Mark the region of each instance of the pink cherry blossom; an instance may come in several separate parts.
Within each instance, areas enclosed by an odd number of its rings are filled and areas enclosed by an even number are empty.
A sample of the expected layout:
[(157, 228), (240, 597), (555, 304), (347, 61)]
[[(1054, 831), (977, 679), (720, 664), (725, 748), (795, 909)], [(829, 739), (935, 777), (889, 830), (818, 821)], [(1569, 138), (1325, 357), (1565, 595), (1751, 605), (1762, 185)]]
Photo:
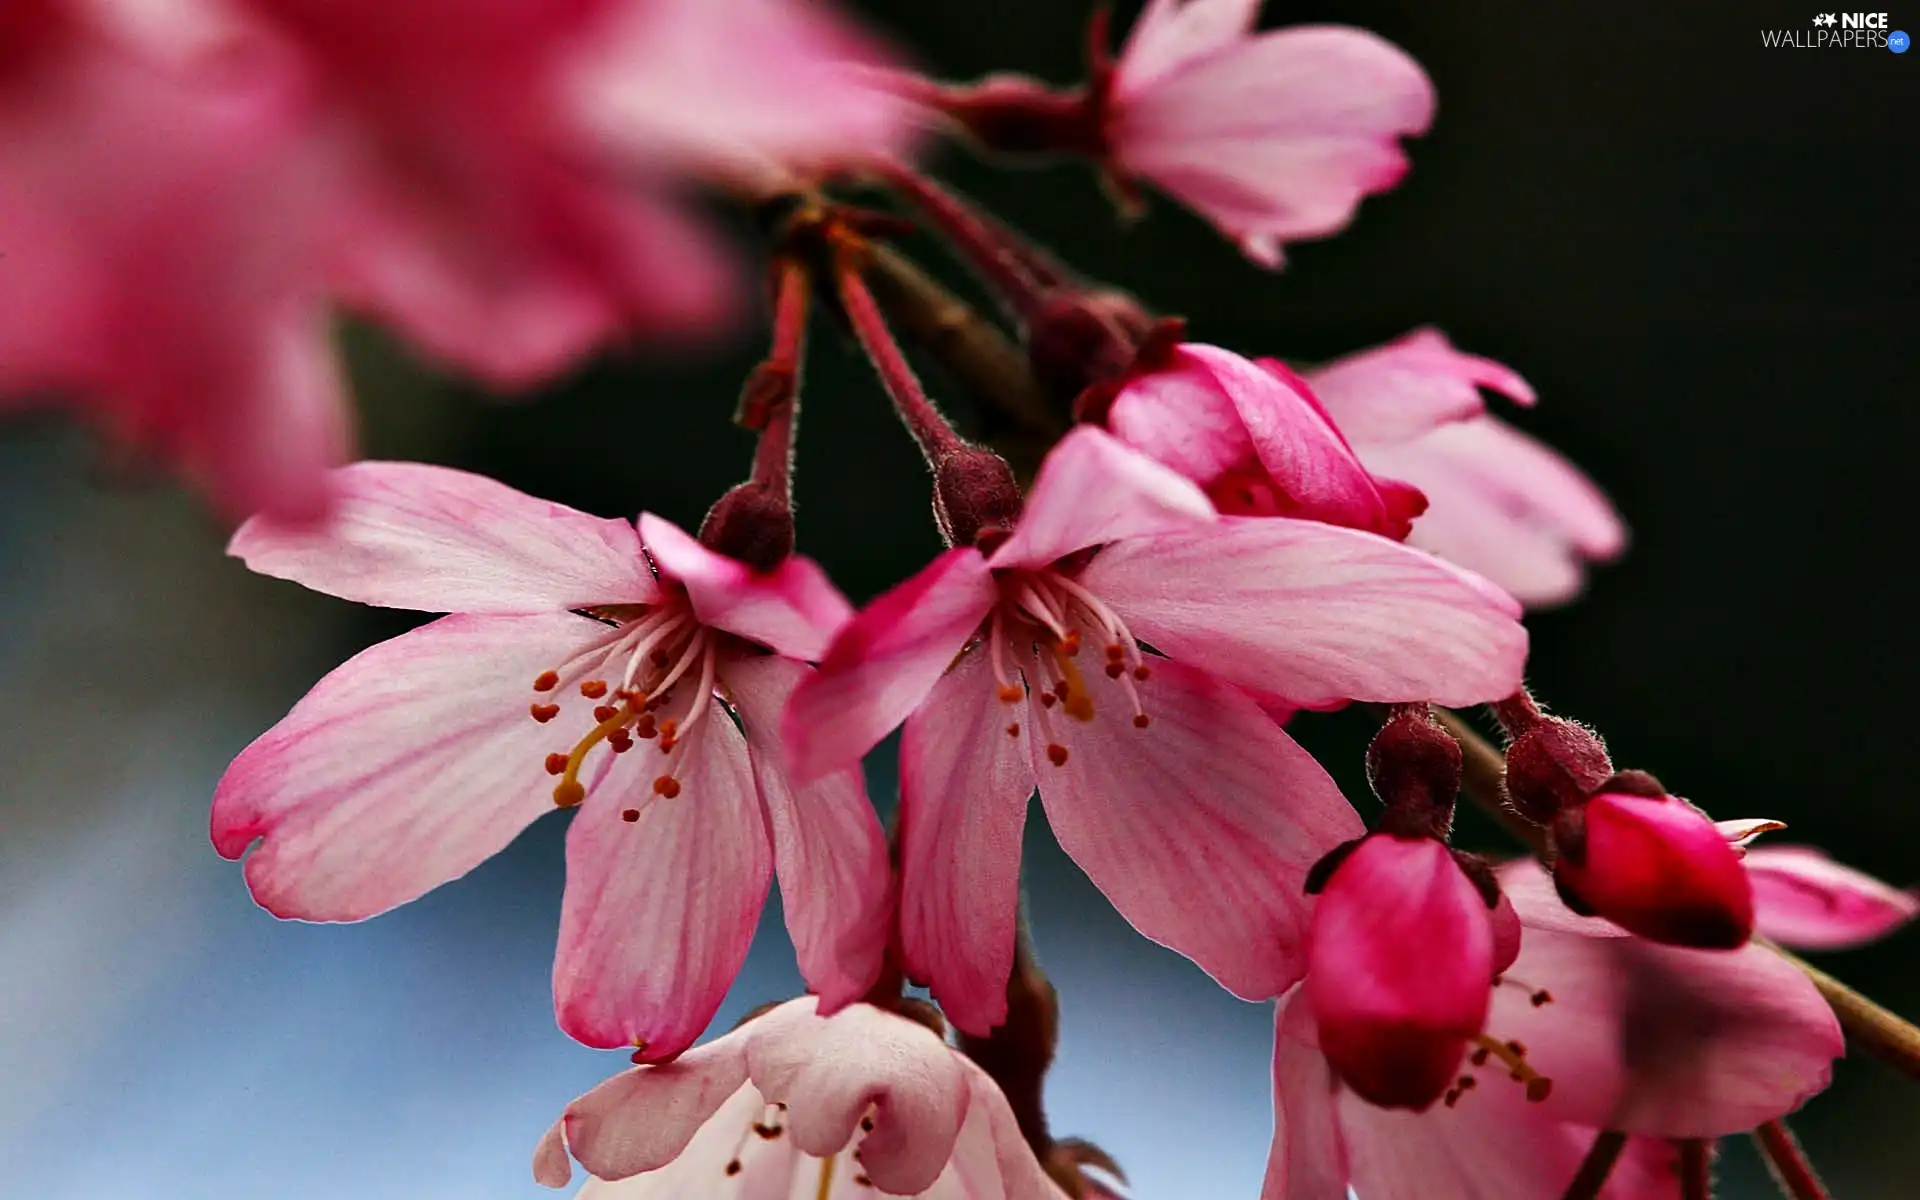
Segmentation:
[(1421, 328), (1396, 341), (1334, 361), (1306, 376), (1367, 469), (1407, 481), (1425, 493), (1429, 507), (1415, 524), (1408, 542), (1488, 576), (1531, 607), (1568, 601), (1583, 588), (1586, 563), (1613, 560), (1626, 548), (1626, 528), (1603, 492), (1577, 468), (1552, 449), (1484, 412), (1478, 389), (1489, 388), (1524, 406), (1534, 403), (1534, 392), (1522, 378), (1497, 362), (1457, 352), (1439, 331)]
[(1561, 812), (1553, 827), (1558, 852), (1553, 871), (1562, 889), (1592, 911), (1641, 936), (1665, 943), (1708, 949), (1731, 949), (1746, 943), (1754, 924), (1753, 890), (1738, 854), (1711, 820), (1685, 801), (1667, 795), (1645, 796), (1605, 790), (1582, 805)]
[(1883, 937), (1920, 915), (1920, 898), (1914, 891), (1895, 888), (1858, 870), (1834, 861), (1815, 847), (1774, 845), (1747, 850), (1742, 861), (1753, 889), (1756, 931), (1783, 944), (1808, 949), (1841, 949), (1861, 945)]
[(1414, 488), (1369, 475), (1304, 380), (1276, 362), (1255, 363), (1215, 346), (1184, 344), (1165, 363), (1131, 377), (1114, 397), (1106, 426), (1122, 440), (1198, 483), (1222, 513), (1296, 517), (1370, 531), (1401, 540), (1427, 502)]
[(842, 1200), (879, 1193), (942, 1200), (1062, 1200), (1022, 1137), (1004, 1095), (984, 1072), (921, 1023), (861, 1002), (824, 1017), (810, 997), (784, 1003), (671, 1063), (641, 1066), (617, 1076), (575, 1100), (535, 1152), (534, 1177), (551, 1187), (569, 1180), (568, 1150), (595, 1177), (579, 1195), (609, 1200), (720, 1196), (743, 1200), (788, 1200), (789, 1196)]
[[(909, 975), (929, 983), (953, 1022), (981, 1034), (1004, 1019), (1004, 986), (1012, 963), (1021, 827), (1035, 784), (1059, 842), (1138, 930), (1188, 956), (1239, 996), (1271, 997), (1300, 976), (1305, 930), (1301, 888), (1308, 866), (1361, 828), (1326, 772), (1264, 715), (1245, 687), (1303, 706), (1434, 698), (1458, 704), (1503, 694), (1519, 679), (1526, 643), (1514, 603), (1483, 582), (1377, 536), (1301, 520), (1219, 518), (1195, 485), (1096, 428), (1081, 426), (1049, 454), (1011, 535), (989, 552), (962, 545), (869, 606), (836, 636), (818, 671), (797, 689), (783, 729), (801, 777), (850, 766), (901, 721), (901, 939)], [(1193, 863), (1205, 863), (1210, 885), (1194, 888)]]
[(859, 997), (879, 974), (889, 909), (885, 844), (857, 771), (843, 770), (797, 785), (775, 737), (779, 712), (850, 609), (813, 562), (794, 556), (764, 575), (715, 552), (651, 513), (633, 523), (590, 516), (464, 472), (417, 464), (363, 463), (337, 471), (338, 513), (321, 529), (289, 530), (255, 519), (238, 531), (230, 549), (257, 571), (363, 603), (452, 613), (364, 652), (333, 672), (233, 762), (215, 793), (211, 835), (220, 854), (236, 859), (258, 840), (245, 871), (256, 900), (278, 916), (339, 922), (373, 916), (471, 870), (554, 805), (579, 808), (568, 834), (568, 873), (553, 985), (561, 1027), (590, 1046), (639, 1046), (645, 1059), (671, 1059), (703, 1031), (742, 962), (775, 869), (802, 972), (829, 1010)]
[(1345, 227), (1363, 196), (1395, 187), (1408, 167), (1398, 138), (1425, 132), (1436, 106), (1432, 85), (1417, 63), (1392, 44), (1360, 29), (1311, 25), (1256, 34), (1260, 0), (1150, 0), (1113, 68), (1103, 126), (1111, 167), (1124, 178), (1142, 178), (1176, 197), (1239, 242), (1249, 256), (1268, 266), (1279, 265), (1283, 242), (1325, 236)]
[(304, 130), (305, 98), (298, 79), (277, 70), (275, 50), (219, 22), (196, 0), (138, 11), (59, 0), (9, 0), (0, 16), (0, 327), (0, 403), (64, 401), (87, 413), (116, 443), (177, 465), (237, 516), (264, 510), (286, 519), (312, 519), (326, 508), (325, 469), (346, 456), (351, 440), (328, 343), (311, 228), (312, 181), (293, 152)]

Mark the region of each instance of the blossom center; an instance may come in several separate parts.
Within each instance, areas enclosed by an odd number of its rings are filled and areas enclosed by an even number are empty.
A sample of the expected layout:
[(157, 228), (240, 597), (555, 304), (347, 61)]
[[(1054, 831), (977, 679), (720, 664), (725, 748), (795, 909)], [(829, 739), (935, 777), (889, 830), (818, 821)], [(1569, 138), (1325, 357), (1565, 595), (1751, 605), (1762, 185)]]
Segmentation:
[(1016, 654), (1024, 641), (1034, 646), (1040, 678), (1031, 682), (1041, 705), (1051, 708), (1057, 704), (1069, 717), (1085, 722), (1095, 718), (1095, 703), (1077, 659), (1084, 643), (1090, 639), (1104, 648), (1103, 672), (1122, 687), (1133, 710), (1135, 726), (1145, 728), (1149, 721), (1135, 684), (1151, 676), (1138, 642), (1118, 615), (1100, 599), (1062, 571), (1050, 567), (1042, 570), (1006, 570), (996, 576), (1001, 596), (988, 621), (987, 651), (1001, 701), (1016, 702), (1024, 694), (1007, 665), (1010, 645)]

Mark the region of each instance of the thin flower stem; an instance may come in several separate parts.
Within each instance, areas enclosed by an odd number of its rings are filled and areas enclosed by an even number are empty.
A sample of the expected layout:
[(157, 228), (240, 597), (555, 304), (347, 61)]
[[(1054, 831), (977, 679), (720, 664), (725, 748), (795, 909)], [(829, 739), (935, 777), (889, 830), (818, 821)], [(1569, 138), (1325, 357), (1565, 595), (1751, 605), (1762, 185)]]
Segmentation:
[(1801, 1148), (1796, 1137), (1782, 1121), (1776, 1120), (1761, 1125), (1753, 1133), (1753, 1138), (1783, 1195), (1793, 1200), (1831, 1200), (1830, 1195)]
[(834, 267), (836, 290), (850, 325), (890, 397), (897, 412), (931, 466), (966, 447), (964, 442), (934, 406), (898, 345), (861, 273), (854, 252), (837, 253)]
[(981, 216), (968, 202), (908, 166), (897, 164), (881, 168), (881, 175), (893, 189), (915, 206), (944, 236), (967, 265), (992, 289), (1013, 316), (1025, 320), (1037, 312), (1049, 283), (1050, 264), (1041, 256), (1036, 264), (1013, 233), (997, 222)]
[(1575, 1175), (1563, 1194), (1563, 1200), (1597, 1200), (1626, 1143), (1627, 1135), (1619, 1131), (1603, 1130), (1597, 1136)]
[[(1920, 1028), (1816, 967), (1763, 938), (1754, 939), (1803, 971), (1834, 1011), (1850, 1042), (1911, 1078), (1920, 1080)], [(1503, 789), (1504, 759), (1499, 751), (1455, 713), (1439, 711), (1440, 721), (1460, 743), (1463, 754), (1463, 793), (1480, 808), (1540, 856), (1548, 851), (1545, 831), (1524, 821), (1506, 802)]]
[(776, 266), (772, 342), (768, 358), (755, 370), (754, 379), (767, 381), (758, 391), (751, 380), (742, 405), (742, 422), (760, 430), (751, 478), (778, 494), (790, 498), (791, 461), (812, 285), (811, 274), (798, 259), (781, 259)]
[(1680, 1188), (1680, 1200), (1712, 1200), (1713, 1185), (1712, 1164), (1713, 1142), (1708, 1139), (1683, 1139), (1676, 1143), (1679, 1154)]

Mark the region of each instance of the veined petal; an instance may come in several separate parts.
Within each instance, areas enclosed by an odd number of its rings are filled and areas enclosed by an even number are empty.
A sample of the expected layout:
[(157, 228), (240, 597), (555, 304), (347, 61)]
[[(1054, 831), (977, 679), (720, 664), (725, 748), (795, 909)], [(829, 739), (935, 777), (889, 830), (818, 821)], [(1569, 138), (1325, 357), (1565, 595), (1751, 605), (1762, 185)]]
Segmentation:
[(1035, 780), (1025, 744), (1037, 735), (1025, 693), (1011, 703), (998, 698), (986, 646), (963, 655), (906, 723), (900, 749), (899, 855), (902, 878), (899, 927), (908, 976), (929, 986), (949, 1020), (966, 1032), (983, 1037), (1006, 1019), (1005, 991), (1014, 957), (1022, 831)]
[(1840, 949), (1861, 945), (1886, 935), (1920, 914), (1920, 899), (1912, 891), (1898, 889), (1860, 871), (1837, 862), (1813, 847), (1782, 845), (1747, 850), (1743, 861), (1753, 888), (1756, 930), (1784, 944), (1812, 949)]
[(1116, 90), (1123, 96), (1138, 92), (1166, 73), (1200, 57), (1233, 44), (1253, 29), (1263, 0), (1151, 0), (1134, 23), (1119, 60)]
[(1252, 441), (1238, 410), (1221, 387), (1216, 386), (1203, 360), (1178, 353), (1168, 365), (1130, 378), (1114, 398), (1106, 425), (1122, 441), (1203, 486), (1254, 457)]
[(671, 1062), (636, 1067), (611, 1078), (569, 1103), (562, 1120), (567, 1146), (589, 1173), (609, 1181), (660, 1169), (680, 1158), (702, 1129), (727, 1109), (736, 1109), (741, 1129), (761, 1112), (757, 1097), (742, 1099), (747, 1087), (746, 1032), (744, 1026)]
[(648, 552), (664, 576), (680, 582), (687, 590), (695, 612), (702, 622), (761, 644), (790, 657), (814, 661), (823, 654), (835, 634), (854, 614), (851, 606), (812, 560), (791, 554), (771, 572), (762, 573), (741, 562), (710, 550), (673, 524), (648, 512), (639, 518), (639, 532)]
[(1130, 540), (1105, 548), (1082, 573), (1079, 581), (1114, 607), (1138, 636), (1169, 655), (1304, 708), (1324, 707), (1346, 700), (1389, 702), (1427, 700), (1458, 707), (1510, 694), (1520, 683), (1528, 641), (1513, 600), (1477, 577), (1375, 535), (1287, 518), (1228, 518), (1206, 530)]
[(872, 601), (838, 632), (816, 672), (798, 688), (783, 719), (782, 732), (799, 783), (853, 765), (917, 706), (979, 626), (998, 596), (985, 560), (977, 550), (967, 547), (948, 550), (916, 575)]
[(802, 976), (828, 1014), (861, 997), (878, 978), (886, 951), (891, 913), (890, 876), (885, 836), (865, 790), (863, 773), (856, 767), (829, 774), (802, 788), (793, 785), (778, 734), (778, 722), (793, 691), (810, 672), (802, 663), (769, 656), (726, 664), (720, 675), (744, 726), (755, 779), (766, 814), (787, 927), (794, 943)]
[[(1094, 671), (1086, 681), (1094, 717), (1083, 721), (1065, 713), (1066, 705), (1034, 706), (1031, 750), (1043, 805), (1060, 844), (1138, 931), (1192, 959), (1230, 991), (1252, 1001), (1276, 995), (1298, 980), (1305, 968), (1308, 902), (1302, 887), (1308, 870), (1324, 853), (1362, 833), (1361, 822), (1322, 768), (1240, 691), (1182, 663), (1149, 658), (1150, 678), (1136, 684), (1149, 725), (1140, 728), (1122, 685)], [(1194, 887), (1195, 869), (1205, 872), (1207, 886)]]
[[(557, 1016), (564, 1032), (591, 1047), (636, 1047), (644, 1061), (669, 1060), (690, 1046), (708, 1024), (744, 960), (766, 893), (773, 865), (766, 820), (759, 803), (745, 740), (714, 699), (702, 696), (695, 700), (714, 707), (665, 758), (655, 740), (637, 742), (629, 753), (615, 757), (617, 785), (589, 795), (569, 830), (567, 880), (553, 980)], [(672, 797), (662, 794), (655, 782), (670, 771), (680, 786)]]
[(222, 856), (238, 859), (256, 839), (264, 839), (247, 861), (245, 874), (257, 902), (279, 916), (315, 920), (358, 920), (387, 910), (473, 869), (554, 805), (543, 761), (556, 747), (555, 732), (529, 718), (532, 679), (593, 643), (605, 626), (567, 612), (516, 616), (451, 615), (366, 650), (324, 677), (295, 708), (235, 759), (217, 786), (211, 816), (211, 839)]
[(991, 567), (1042, 567), (1074, 551), (1117, 540), (1208, 525), (1217, 519), (1212, 505), (1195, 484), (1098, 428), (1082, 424), (1069, 433), (1046, 455), (1012, 535), (989, 558)]
[(865, 1116), (873, 1123), (861, 1144), (861, 1167), (880, 1191), (907, 1195), (928, 1189), (940, 1175), (953, 1152), (970, 1100), (968, 1081), (957, 1054), (927, 1027), (863, 1003), (850, 1006), (828, 1019), (816, 1016), (812, 999), (802, 997), (748, 1024), (747, 1056), (751, 1081), (771, 1101), (785, 1105), (789, 1132), (800, 1151), (822, 1158), (846, 1148)]
[[(1063, 1200), (1063, 1193), (1046, 1175), (1021, 1131), (1006, 1098), (998, 1086), (982, 1069), (962, 1057), (959, 1062), (966, 1074), (970, 1098), (961, 1132), (955, 1146), (947, 1178), (956, 1185), (955, 1200)], [(935, 1193), (929, 1192), (927, 1200), (934, 1200)]]
[(678, 1156), (661, 1168), (616, 1179), (591, 1176), (572, 1200), (684, 1200), (694, 1196), (719, 1200), (787, 1200), (796, 1179), (802, 1178), (808, 1164), (786, 1137), (764, 1138), (751, 1134), (752, 1125), (767, 1118), (769, 1105), (751, 1084), (743, 1083), (695, 1134)]
[(1390, 343), (1342, 357), (1306, 373), (1307, 380), (1343, 434), (1356, 445), (1400, 443), (1416, 438), (1442, 426), (1483, 414), (1486, 408), (1479, 389), (1491, 389), (1524, 406), (1535, 403), (1535, 391), (1517, 373), (1492, 360), (1459, 352), (1439, 330), (1422, 327)]
[(254, 570), (360, 603), (440, 612), (525, 613), (620, 603), (653, 603), (660, 591), (646, 566), (637, 532), (628, 522), (597, 517), (525, 494), (483, 476), (449, 468), (414, 463), (364, 462), (339, 469), (331, 475), (336, 501), (332, 521), (312, 528), (280, 528), (259, 517), (249, 521), (234, 535), (228, 550)]
[(1302, 989), (1295, 988), (1276, 1005), (1273, 1062), (1275, 1128), (1260, 1200), (1347, 1200), (1350, 1158), (1338, 1114), (1338, 1084), (1318, 1044), (1316, 1018)]

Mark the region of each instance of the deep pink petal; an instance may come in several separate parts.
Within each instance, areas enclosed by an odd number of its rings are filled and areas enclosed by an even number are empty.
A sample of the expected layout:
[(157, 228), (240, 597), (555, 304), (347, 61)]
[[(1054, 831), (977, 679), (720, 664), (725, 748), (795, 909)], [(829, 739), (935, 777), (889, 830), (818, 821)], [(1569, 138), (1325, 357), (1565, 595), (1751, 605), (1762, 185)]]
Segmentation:
[(976, 630), (996, 600), (997, 592), (984, 558), (973, 548), (955, 548), (935, 559), (928, 567), (867, 605), (837, 633), (816, 673), (798, 688), (783, 720), (782, 730), (797, 780), (806, 781), (853, 765), (917, 706)]
[(1515, 603), (1484, 581), (1381, 537), (1285, 517), (1228, 519), (1207, 530), (1132, 540), (1105, 548), (1081, 575), (1081, 582), (1113, 606), (1137, 635), (1169, 655), (1302, 707), (1323, 707), (1346, 700), (1436, 702), (1460, 707), (1510, 694), (1520, 681), (1528, 642)]
[(709, 549), (665, 519), (646, 512), (639, 519), (640, 537), (664, 577), (679, 581), (687, 590), (696, 614), (705, 623), (754, 641), (790, 657), (814, 661), (825, 652), (834, 635), (853, 617), (853, 609), (813, 560), (791, 554), (774, 570), (764, 573)]
[(966, 1032), (983, 1037), (1006, 1019), (1005, 990), (1014, 956), (1022, 830), (1035, 779), (1025, 743), (1037, 734), (1025, 694), (1011, 702), (999, 698), (985, 647), (977, 647), (960, 659), (906, 723), (900, 749), (899, 851), (901, 868), (900, 935), (908, 975), (930, 987), (949, 1020)]
[(828, 1019), (814, 1015), (811, 997), (783, 1005), (748, 1025), (747, 1059), (752, 1082), (771, 1102), (784, 1104), (788, 1131), (800, 1151), (822, 1158), (846, 1148), (872, 1107), (872, 1126), (861, 1143), (861, 1167), (880, 1191), (910, 1195), (932, 1186), (951, 1156), (970, 1102), (969, 1082), (956, 1053), (926, 1026), (862, 1003), (850, 1006)]
[(1367, 838), (1332, 873), (1314, 908), (1305, 987), (1318, 1018), (1320, 1043), (1337, 1073), (1356, 1093), (1375, 1105), (1420, 1110), (1434, 1104), (1454, 1082), (1469, 1039), (1480, 1033), (1488, 1007), (1494, 943), (1489, 908), (1442, 842), (1377, 834)]
[(1786, 945), (1815, 949), (1839, 949), (1857, 946), (1885, 936), (1920, 914), (1920, 897), (1833, 860), (1816, 848), (1801, 846), (1772, 846), (1749, 850), (1743, 862), (1753, 886), (1756, 930)]
[(1261, 1200), (1345, 1200), (1348, 1195), (1349, 1156), (1338, 1113), (1338, 1085), (1328, 1061), (1319, 1048), (1316, 1019), (1302, 988), (1293, 990), (1276, 1005), (1273, 1059), (1274, 1099), (1274, 1129)]
[(810, 672), (803, 664), (769, 655), (726, 665), (720, 675), (744, 727), (754, 774), (765, 809), (787, 927), (795, 946), (802, 976), (829, 1013), (861, 997), (878, 978), (886, 951), (891, 913), (890, 880), (886, 839), (866, 792), (862, 771), (855, 767), (833, 773), (803, 787), (793, 786), (778, 733), (780, 718), (793, 691)]
[(1584, 805), (1584, 844), (1579, 853), (1564, 852), (1553, 867), (1557, 880), (1599, 914), (1643, 938), (1706, 949), (1732, 949), (1747, 942), (1754, 922), (1753, 891), (1738, 855), (1706, 816), (1677, 798), (1603, 794)]
[(374, 646), (325, 676), (291, 712), (239, 755), (223, 775), (214, 798), (210, 828), (214, 846), (224, 857), (239, 858), (256, 839), (263, 839), (245, 866), (256, 901), (278, 916), (315, 920), (358, 920), (392, 908), (465, 873), (507, 845), (520, 830), (553, 807), (544, 761), (564, 737), (529, 717), (532, 679), (593, 643), (604, 626), (568, 613), (510, 617), (454, 615)]
[[(610, 785), (589, 796), (569, 829), (567, 881), (553, 981), (557, 1016), (564, 1032), (591, 1047), (636, 1047), (645, 1061), (669, 1060), (692, 1044), (709, 1022), (744, 961), (772, 874), (772, 853), (744, 738), (714, 700), (700, 698), (711, 710), (663, 759), (658, 740), (636, 741), (633, 751), (610, 758), (619, 764)], [(671, 772), (680, 786), (673, 797), (661, 795), (654, 782)]]
[(1225, 390), (1216, 384), (1202, 359), (1178, 353), (1167, 366), (1130, 377), (1115, 397), (1107, 417), (1107, 428), (1124, 442), (1204, 487), (1254, 459), (1254, 448), (1245, 424)]
[(254, 570), (361, 603), (433, 611), (491, 613), (540, 612), (603, 604), (656, 602), (661, 595), (641, 553), (639, 536), (629, 522), (598, 517), (527, 495), (479, 474), (417, 463), (365, 462), (332, 473), (336, 503), (332, 519), (324, 525), (289, 529), (256, 517), (235, 533), (228, 550)]
[(1491, 389), (1522, 405), (1533, 405), (1536, 393), (1519, 375), (1493, 360), (1458, 352), (1440, 331), (1422, 327), (1394, 341), (1335, 360), (1305, 374), (1308, 381), (1343, 434), (1357, 446), (1405, 442), (1452, 423), (1483, 414), (1486, 408), (1479, 388)]
[[(1305, 969), (1308, 904), (1303, 888), (1307, 871), (1327, 850), (1362, 833), (1359, 820), (1324, 770), (1245, 695), (1203, 672), (1177, 662), (1149, 659), (1151, 677), (1135, 684), (1150, 724), (1141, 729), (1122, 685), (1094, 671), (1087, 682), (1094, 717), (1083, 721), (1066, 714), (1066, 705), (1031, 707), (1035, 728), (1028, 734), (1043, 806), (1063, 848), (1140, 933), (1185, 955), (1242, 999), (1265, 999), (1292, 985)], [(1206, 887), (1195, 887), (1195, 871), (1206, 877)]]
[(699, 1131), (741, 1090), (747, 1079), (747, 1035), (744, 1028), (691, 1050), (674, 1061), (637, 1067), (614, 1076), (571, 1102), (562, 1119), (566, 1142), (575, 1157), (593, 1175), (610, 1181), (661, 1168), (681, 1156)]
[(1071, 552), (1107, 542), (1208, 525), (1216, 519), (1212, 505), (1193, 483), (1096, 427), (1081, 425), (1064, 437), (1045, 458), (1013, 533), (988, 560), (993, 567), (1042, 567)]

